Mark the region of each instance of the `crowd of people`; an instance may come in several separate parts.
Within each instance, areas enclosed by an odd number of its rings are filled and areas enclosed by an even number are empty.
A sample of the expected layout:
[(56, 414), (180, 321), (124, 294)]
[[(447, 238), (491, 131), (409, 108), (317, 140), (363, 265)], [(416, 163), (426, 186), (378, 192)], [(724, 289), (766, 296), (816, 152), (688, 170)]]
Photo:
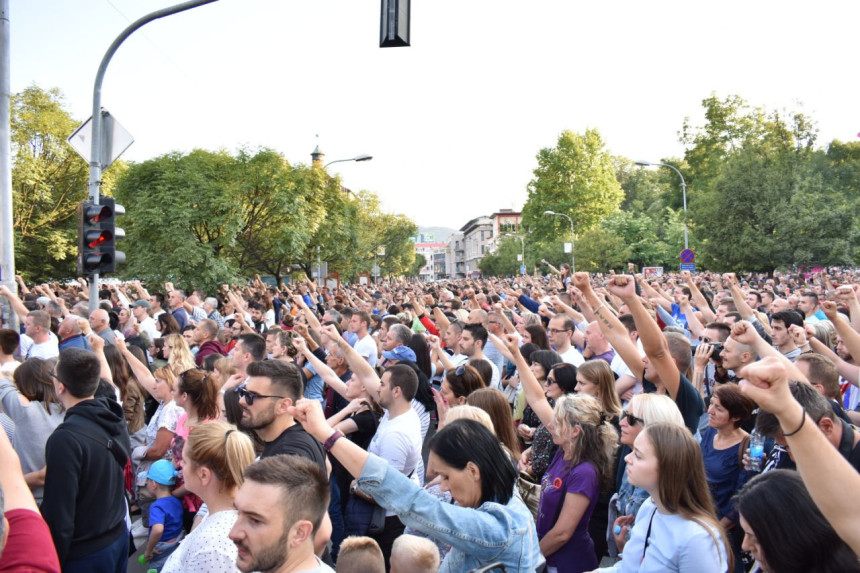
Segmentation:
[(308, 280), (272, 286), (256, 279), (209, 293), (135, 281), (103, 283), (98, 301), (89, 301), (86, 281), (0, 288), (14, 315), (0, 330), (0, 444), (0, 571), (119, 572), (137, 555), (148, 570), (175, 572), (529, 572), (860, 572), (860, 497), (860, 392), (860, 270), (766, 276), (683, 272), (657, 276), (576, 273), (549, 265), (546, 276), (418, 282), (393, 279), (332, 289)]

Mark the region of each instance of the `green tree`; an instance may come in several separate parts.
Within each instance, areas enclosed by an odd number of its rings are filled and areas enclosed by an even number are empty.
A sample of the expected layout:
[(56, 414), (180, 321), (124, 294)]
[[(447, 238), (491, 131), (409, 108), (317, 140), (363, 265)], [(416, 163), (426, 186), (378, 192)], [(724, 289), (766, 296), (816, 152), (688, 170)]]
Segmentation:
[(576, 271), (603, 272), (623, 269), (630, 258), (630, 249), (624, 242), (623, 238), (602, 226), (598, 226), (582, 233), (576, 244)]
[[(68, 144), (66, 139), (80, 124), (66, 111), (62, 94), (58, 89), (44, 90), (34, 85), (12, 96), (10, 113), (12, 157), (13, 226), (17, 271), (28, 280), (41, 280), (74, 276), (77, 248), (77, 205), (87, 197), (88, 165)], [(102, 192), (111, 195), (116, 176), (122, 173), (124, 164), (117, 162), (103, 174)]]
[(239, 232), (244, 227), (243, 206), (236, 191), (236, 160), (226, 152), (195, 150), (186, 156), (175, 152), (131, 166), (117, 185), (116, 196), (127, 208), (125, 226), (128, 238), (124, 241), (127, 254), (126, 274), (160, 282), (170, 280), (185, 287), (191, 286), (212, 289), (221, 283), (231, 281), (239, 276), (239, 269), (231, 253)]
[(407, 276), (414, 277), (418, 277), (422, 268), (427, 264), (427, 261), (423, 254), (416, 253), (412, 267), (408, 270)]
[(615, 175), (615, 164), (597, 130), (591, 128), (581, 135), (565, 130), (559, 137), (555, 147), (542, 149), (537, 156), (538, 166), (534, 171), (534, 178), (528, 185), (528, 198), (523, 209), (523, 225), (531, 229), (531, 240), (537, 243), (556, 241), (561, 237), (570, 237), (570, 225), (566, 218), (545, 216), (544, 211), (549, 210), (568, 215), (572, 218), (577, 233), (585, 232), (595, 226), (609, 213), (618, 208), (624, 198), (624, 193)]

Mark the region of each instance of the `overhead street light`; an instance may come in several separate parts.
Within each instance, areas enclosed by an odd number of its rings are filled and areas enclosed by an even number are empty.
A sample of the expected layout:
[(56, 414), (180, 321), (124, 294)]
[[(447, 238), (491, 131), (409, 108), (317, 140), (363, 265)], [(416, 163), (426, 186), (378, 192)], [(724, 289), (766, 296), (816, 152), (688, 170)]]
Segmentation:
[(327, 163), (323, 166), (325, 168), (332, 164), (340, 162), (351, 162), (353, 161), (358, 162), (362, 162), (372, 160), (373, 156), (366, 154), (362, 154), (351, 158), (334, 160)]
[(684, 218), (684, 248), (689, 249), (688, 240), (687, 213), (686, 184), (683, 176), (679, 170), (672, 165), (664, 163), (644, 161), (645, 160), (635, 161), (635, 164), (642, 167), (656, 166), (669, 168), (673, 170), (677, 173), (681, 181)]
[(570, 223), (571, 229), (571, 273), (575, 273), (575, 250), (574, 223), (571, 217), (563, 213), (558, 213), (550, 210), (546, 210), (543, 215), (556, 216), (561, 216), (567, 218)]

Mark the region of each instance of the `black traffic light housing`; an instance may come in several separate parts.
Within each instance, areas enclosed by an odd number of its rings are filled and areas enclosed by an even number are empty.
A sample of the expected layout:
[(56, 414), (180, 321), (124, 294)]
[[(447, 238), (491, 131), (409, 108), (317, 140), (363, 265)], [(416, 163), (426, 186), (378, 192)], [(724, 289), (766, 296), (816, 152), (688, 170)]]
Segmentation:
[(96, 205), (91, 201), (85, 201), (78, 207), (78, 274), (87, 276), (97, 273), (101, 275), (110, 272), (114, 272), (117, 264), (125, 263), (125, 253), (116, 250), (116, 240), (125, 237), (123, 229), (116, 227), (116, 217), (125, 213), (124, 207), (116, 204), (114, 199), (109, 197), (102, 197), (100, 204)]

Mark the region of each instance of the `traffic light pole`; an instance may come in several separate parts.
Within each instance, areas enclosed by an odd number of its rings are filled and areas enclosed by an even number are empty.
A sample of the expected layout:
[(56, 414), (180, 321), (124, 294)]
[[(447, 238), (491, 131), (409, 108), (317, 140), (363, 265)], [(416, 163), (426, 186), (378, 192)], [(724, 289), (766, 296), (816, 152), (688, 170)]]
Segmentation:
[[(149, 22), (207, 4), (212, 3), (218, 0), (191, 0), (186, 2), (155, 11), (140, 18), (128, 26), (112, 43), (105, 54), (98, 69), (94, 84), (93, 94), (91, 150), (88, 188), (91, 201), (95, 204), (99, 205), (101, 177), (105, 158), (103, 124), (101, 105), (101, 88), (108, 64), (119, 47), (131, 34)], [(99, 287), (99, 273), (92, 273), (89, 278), (89, 307), (91, 312), (97, 308)]]

